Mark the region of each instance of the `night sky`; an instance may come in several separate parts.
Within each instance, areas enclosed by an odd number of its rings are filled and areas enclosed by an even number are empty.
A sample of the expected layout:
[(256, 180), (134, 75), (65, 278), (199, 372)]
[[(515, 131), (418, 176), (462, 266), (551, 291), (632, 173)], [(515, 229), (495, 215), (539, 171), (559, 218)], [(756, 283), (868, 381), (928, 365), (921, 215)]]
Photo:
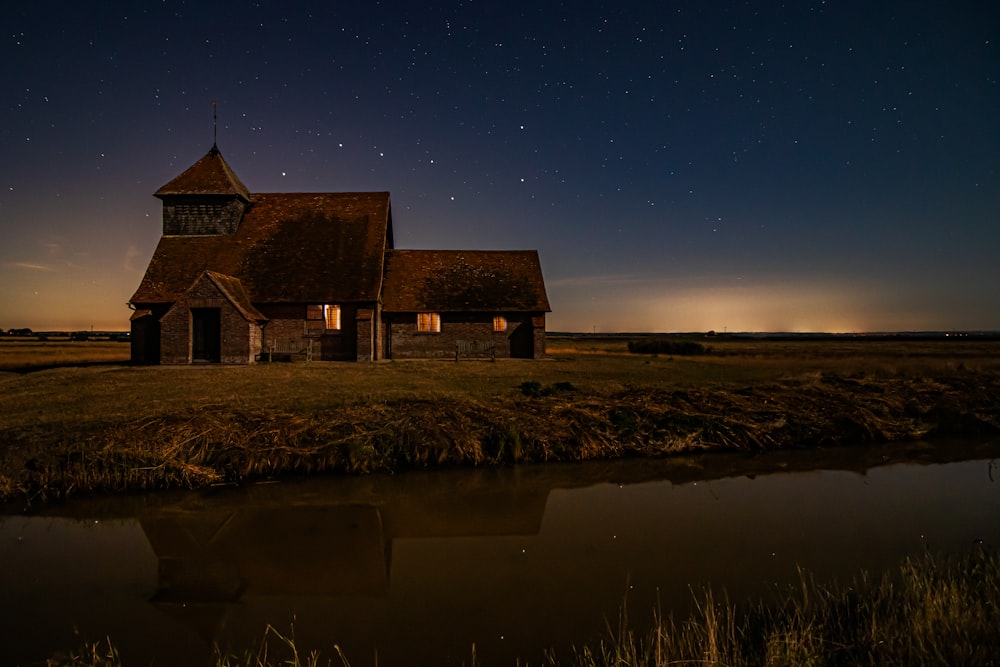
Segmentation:
[(552, 307), (549, 331), (833, 331), (1000, 330), (1000, 10), (995, 2), (675, 2), (665, 1), (261, 2), (41, 2), (3, 2), (0, 50), (0, 328), (128, 329), (128, 306), (161, 232), (160, 202), (151, 193), (206, 154), (213, 142), (212, 100), (218, 101), (218, 147), (251, 192), (390, 190), (397, 248), (538, 249)]

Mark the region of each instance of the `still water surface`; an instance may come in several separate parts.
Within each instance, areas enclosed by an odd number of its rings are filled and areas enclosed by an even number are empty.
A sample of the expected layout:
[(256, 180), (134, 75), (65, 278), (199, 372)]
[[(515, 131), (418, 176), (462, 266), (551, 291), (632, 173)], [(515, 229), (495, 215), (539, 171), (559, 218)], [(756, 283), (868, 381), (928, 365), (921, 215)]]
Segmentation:
[(796, 579), (799, 565), (823, 580), (848, 579), (864, 569), (877, 574), (924, 550), (959, 552), (979, 542), (1000, 546), (1000, 443), (978, 442), (766, 454), (522, 467), (499, 470), (453, 470), (358, 478), (318, 478), (196, 492), (82, 500), (34, 514), (0, 516), (0, 664), (32, 664), (80, 644), (73, 631), (92, 641), (111, 636), (128, 665), (206, 664), (214, 646), (241, 648), (262, 636), (267, 623), (286, 633), (293, 624), (300, 651), (316, 648), (339, 665), (333, 647), (337, 643), (352, 665), (468, 664), (473, 643), (482, 665), (512, 665), (517, 655), (535, 665), (546, 647), (561, 650), (601, 637), (627, 595), (630, 617), (638, 624), (648, 623), (654, 606), (683, 617), (690, 610), (691, 590), (723, 586), (734, 600), (760, 596)]

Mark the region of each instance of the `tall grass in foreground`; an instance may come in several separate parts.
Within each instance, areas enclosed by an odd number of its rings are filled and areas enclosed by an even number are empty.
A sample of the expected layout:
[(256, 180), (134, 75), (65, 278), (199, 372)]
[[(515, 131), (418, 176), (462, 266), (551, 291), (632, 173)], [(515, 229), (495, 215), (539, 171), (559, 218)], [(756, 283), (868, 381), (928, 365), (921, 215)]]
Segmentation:
[(799, 585), (779, 592), (778, 603), (734, 604), (709, 589), (695, 599), (696, 608), (691, 617), (680, 623), (660, 616), (651, 632), (639, 633), (629, 627), (625, 606), (607, 640), (577, 650), (571, 661), (552, 656), (548, 664), (585, 667), (639, 665), (655, 667), (686, 664), (739, 666), (760, 665), (995, 665), (1000, 657), (1000, 560), (995, 553), (977, 550), (959, 559), (925, 556), (905, 560), (898, 571), (875, 580), (863, 573), (848, 584), (820, 585), (806, 572), (801, 572)]
[[(519, 666), (535, 664), (571, 667), (660, 667), (686, 665), (739, 667), (743, 666), (900, 665), (996, 665), (1000, 654), (1000, 557), (992, 550), (976, 549), (960, 557), (922, 556), (905, 560), (898, 570), (876, 580), (863, 573), (847, 584), (820, 584), (809, 574), (801, 571), (799, 584), (778, 592), (777, 602), (734, 603), (711, 589), (695, 595), (695, 612), (681, 623), (660, 614), (651, 630), (632, 628), (625, 603), (607, 636), (561, 657), (550, 652), (537, 663), (518, 661)], [(269, 625), (260, 643), (239, 657), (218, 652), (214, 663), (220, 667), (315, 667), (319, 665), (349, 666), (348, 658), (335, 646), (335, 657), (324, 657), (315, 652), (302, 655), (296, 647), (293, 632), (285, 636)], [(93, 667), (122, 666), (109, 641), (106, 648), (88, 649), (65, 664)], [(480, 664), (473, 645), (468, 665)]]

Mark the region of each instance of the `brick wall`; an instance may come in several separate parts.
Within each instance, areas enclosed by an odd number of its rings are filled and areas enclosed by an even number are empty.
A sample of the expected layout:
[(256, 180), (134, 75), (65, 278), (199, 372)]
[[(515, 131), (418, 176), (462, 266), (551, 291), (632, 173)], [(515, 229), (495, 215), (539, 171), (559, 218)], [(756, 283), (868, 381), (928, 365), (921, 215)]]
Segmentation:
[(538, 359), (543, 358), (547, 355), (546, 346), (545, 313), (532, 317), (534, 352), (533, 358)]
[(372, 361), (374, 352), (373, 347), (373, 326), (372, 317), (369, 310), (369, 313), (358, 318), (356, 322), (356, 361)]
[(371, 333), (370, 309), (359, 308), (353, 304), (341, 304), (341, 331), (323, 331), (323, 320), (307, 320), (308, 304), (262, 305), (258, 308), (269, 320), (264, 330), (263, 349), (267, 351), (272, 341), (290, 342), (305, 350), (310, 338), (314, 341), (314, 359), (329, 361), (354, 361), (371, 360)]
[(191, 314), (187, 304), (178, 302), (160, 319), (160, 364), (191, 364)]
[(386, 343), (386, 328), (385, 324), (382, 320), (383, 314), (381, 308), (381, 304), (377, 304), (376, 311), (375, 323), (376, 329), (374, 335), (374, 348), (375, 360), (380, 360), (386, 358), (386, 351), (385, 347)]
[(269, 319), (264, 329), (264, 339), (265, 347), (269, 346), (272, 341), (300, 341), (305, 338), (305, 334), (306, 328), (304, 315), (294, 318), (283, 317), (279, 318), (272, 317), (268, 314)]
[(382, 313), (388, 347), (386, 357), (396, 359), (421, 358), (455, 358), (456, 341), (494, 341), (496, 358), (518, 357), (523, 358), (541, 358), (545, 356), (545, 314), (515, 313), (505, 314), (507, 325), (506, 332), (493, 332), (493, 315), (469, 313), (451, 314), (441, 313), (441, 333), (417, 333), (416, 313)]
[(229, 300), (224, 297), (207, 277), (202, 276), (193, 288), (169, 309), (160, 321), (160, 364), (192, 364), (192, 308), (219, 309), (219, 332), (220, 362), (224, 364), (248, 364), (253, 362), (261, 350), (262, 338), (260, 328), (255, 322), (247, 321)]
[(477, 314), (441, 314), (441, 333), (417, 333), (416, 313), (406, 314), (382, 314), (388, 333), (391, 359), (420, 358), (455, 358), (456, 341), (493, 341), (497, 358), (510, 357), (510, 344), (507, 332), (493, 332), (493, 315), (486, 316)]
[[(235, 363), (254, 363), (258, 356), (262, 352), (263, 334), (261, 327), (256, 322), (246, 322), (248, 329), (248, 333), (246, 355), (247, 362), (232, 362)], [(225, 350), (225, 338), (223, 344)]]

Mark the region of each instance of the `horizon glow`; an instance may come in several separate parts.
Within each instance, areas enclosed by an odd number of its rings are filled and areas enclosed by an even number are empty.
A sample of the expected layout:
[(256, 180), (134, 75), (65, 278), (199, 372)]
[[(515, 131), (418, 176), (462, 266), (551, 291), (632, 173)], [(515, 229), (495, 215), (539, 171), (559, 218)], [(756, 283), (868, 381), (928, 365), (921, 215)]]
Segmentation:
[(210, 5), (193, 12), (172, 2), (125, 9), (112, 3), (50, 11), (44, 3), (8, 3), (1, 7), (4, 102), (0, 114), (0, 328), (127, 330), (131, 297), (159, 239), (162, 207), (151, 194), (206, 153), (213, 141), (213, 110), (218, 112), (217, 145), (251, 192), (390, 191), (396, 248), (538, 249), (553, 311), (546, 322), (552, 331), (827, 331), (1000, 330), (1000, 265), (995, 256), (1000, 243), (1000, 26), (989, 4), (803, 3), (780, 7), (717, 3), (575, 4), (508, 2), (502, 6), (449, 0), (431, 9), (396, 0), (372, 5), (310, 2), (233, 10)]

